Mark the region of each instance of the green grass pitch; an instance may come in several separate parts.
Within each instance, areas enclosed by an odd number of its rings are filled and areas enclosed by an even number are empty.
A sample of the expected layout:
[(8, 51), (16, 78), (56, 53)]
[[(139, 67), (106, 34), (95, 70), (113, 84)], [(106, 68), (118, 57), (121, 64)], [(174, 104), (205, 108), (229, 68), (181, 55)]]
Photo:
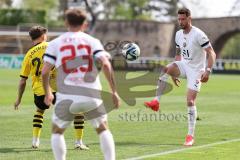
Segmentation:
[[(195, 143), (194, 147), (188, 148), (182, 146), (187, 131), (187, 127), (185, 93), (185, 82), (184, 80), (179, 88), (174, 87), (174, 90), (162, 97), (161, 104), (161, 112), (155, 113), (147, 109), (143, 106), (143, 102), (152, 98), (137, 99), (137, 104), (134, 106), (127, 106), (124, 102), (119, 110), (112, 111), (109, 115), (109, 124), (115, 140), (116, 146), (117, 159), (141, 158), (159, 160), (200, 160), (204, 159), (211, 160), (225, 160), (240, 159), (240, 75), (212, 75), (209, 82), (203, 85), (197, 100), (198, 114), (201, 120), (197, 121), (197, 125)], [(19, 77), (18, 70), (14, 70), (0, 69), (0, 160), (52, 160), (53, 156), (50, 145), (51, 127), (51, 115), (52, 109), (46, 111), (44, 118), (44, 124), (41, 137), (40, 150), (35, 150), (31, 149), (32, 128), (32, 117), (35, 109), (33, 103), (33, 97), (29, 80), (21, 105), (20, 110), (16, 111), (13, 110), (13, 104), (16, 97)], [(82, 151), (74, 150), (74, 131), (72, 126), (66, 131), (65, 136), (68, 148), (67, 159), (71, 160), (76, 159), (96, 160), (103, 159), (102, 154), (100, 150), (98, 137), (88, 121), (85, 126), (84, 142), (90, 146), (90, 151)], [(107, 84), (103, 83), (104, 87)]]

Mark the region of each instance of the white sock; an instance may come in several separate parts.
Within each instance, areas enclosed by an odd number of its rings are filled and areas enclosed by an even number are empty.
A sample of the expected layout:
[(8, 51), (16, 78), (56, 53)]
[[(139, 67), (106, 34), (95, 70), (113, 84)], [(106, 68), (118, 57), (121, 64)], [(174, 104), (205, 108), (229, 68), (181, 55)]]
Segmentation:
[(40, 138), (38, 137), (33, 137), (32, 142), (32, 146), (37, 147), (39, 147), (40, 142)]
[(168, 74), (165, 74), (160, 77), (159, 78), (156, 91), (156, 95), (155, 99), (159, 101), (160, 101), (161, 96), (164, 92), (166, 88), (167, 81), (169, 76)]
[(66, 146), (64, 136), (65, 135), (59, 134), (52, 134), (51, 140), (51, 144), (55, 159), (56, 160), (65, 160), (66, 158), (66, 151), (67, 153)]
[(76, 140), (75, 143), (78, 144), (83, 144), (82, 138), (81, 140)]
[(194, 136), (195, 126), (196, 125), (197, 111), (196, 106), (188, 106), (188, 135)]
[(104, 159), (107, 160), (115, 160), (115, 146), (112, 134), (111, 133), (109, 130), (106, 130), (104, 131), (99, 134), (100, 142), (101, 149), (104, 155)]

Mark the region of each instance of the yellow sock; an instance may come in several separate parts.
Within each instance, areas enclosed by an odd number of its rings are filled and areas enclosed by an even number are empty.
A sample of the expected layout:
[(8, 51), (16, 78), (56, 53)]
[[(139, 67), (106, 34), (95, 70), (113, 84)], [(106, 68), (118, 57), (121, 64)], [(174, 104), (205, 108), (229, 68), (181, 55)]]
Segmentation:
[(75, 135), (76, 141), (81, 141), (83, 136), (84, 124), (84, 116), (80, 114), (78, 115), (76, 115), (74, 119), (74, 121)]
[(38, 138), (40, 137), (42, 125), (43, 123), (43, 113), (36, 111), (35, 115), (34, 113), (33, 122), (33, 137)]

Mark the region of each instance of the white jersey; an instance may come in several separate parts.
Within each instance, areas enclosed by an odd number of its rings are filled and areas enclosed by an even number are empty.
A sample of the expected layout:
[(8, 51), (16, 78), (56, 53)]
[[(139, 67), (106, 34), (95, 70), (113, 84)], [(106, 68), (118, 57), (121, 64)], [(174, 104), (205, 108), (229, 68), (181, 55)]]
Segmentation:
[[(98, 75), (95, 81), (91, 82), (85, 82), (84, 77), (88, 71), (88, 74), (93, 71), (94, 59), (98, 58), (102, 56), (106, 56), (110, 59), (110, 54), (105, 51), (104, 50), (103, 46), (100, 41), (85, 33), (81, 32), (67, 32), (51, 41), (48, 46), (43, 60), (52, 64), (57, 68), (61, 66), (64, 73), (68, 74), (64, 80), (64, 84), (74, 86), (78, 86), (90, 88), (100, 90), (102, 89), (100, 81)], [(75, 69), (70, 68), (66, 63), (70, 60), (79, 58), (87, 63)]]
[(206, 53), (204, 49), (205, 48), (209, 47), (211, 45), (208, 38), (205, 33), (198, 28), (194, 26), (193, 25), (189, 33), (188, 34), (184, 34), (182, 29), (178, 31), (177, 32), (175, 37), (176, 47), (181, 49), (181, 60), (191, 68), (197, 71), (204, 70), (205, 70), (206, 62)]

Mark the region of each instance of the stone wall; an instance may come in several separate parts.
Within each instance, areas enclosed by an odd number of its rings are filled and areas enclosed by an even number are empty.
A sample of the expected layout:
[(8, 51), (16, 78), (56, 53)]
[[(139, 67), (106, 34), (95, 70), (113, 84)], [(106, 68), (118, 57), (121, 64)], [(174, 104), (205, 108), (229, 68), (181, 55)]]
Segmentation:
[[(125, 41), (130, 41), (137, 42), (141, 49), (141, 56), (148, 56), (159, 57), (174, 56), (175, 45), (174, 41), (175, 33), (178, 28), (177, 23), (164, 23), (149, 21), (100, 21), (96, 23), (95, 31), (94, 29), (93, 33), (95, 36), (102, 40), (103, 44), (107, 44), (108, 42), (112, 42), (118, 45)], [(193, 19), (193, 25), (199, 28), (205, 32), (209, 38), (219, 58), (221, 53), (221, 51), (227, 41), (234, 35), (240, 32), (240, 17), (224, 17), (222, 18), (207, 18)], [(117, 48), (116, 50), (112, 50), (112, 52), (118, 52)]]
[(145, 57), (150, 56), (154, 56), (158, 57), (163, 56), (168, 56), (170, 48), (172, 44), (172, 38), (175, 26), (173, 23), (164, 23), (140, 21), (98, 21), (93, 32), (93, 35), (102, 40), (104, 45), (111, 43), (116, 45), (117, 49), (112, 49), (111, 52), (117, 53), (122, 43), (128, 41), (136, 42), (140, 46), (141, 50), (141, 56)]
[(240, 33), (240, 17), (223, 17), (221, 18), (208, 18), (194, 19), (193, 21), (193, 25), (203, 30), (208, 36), (214, 48), (216, 53), (219, 55), (226, 42), (234, 35), (238, 33)]

